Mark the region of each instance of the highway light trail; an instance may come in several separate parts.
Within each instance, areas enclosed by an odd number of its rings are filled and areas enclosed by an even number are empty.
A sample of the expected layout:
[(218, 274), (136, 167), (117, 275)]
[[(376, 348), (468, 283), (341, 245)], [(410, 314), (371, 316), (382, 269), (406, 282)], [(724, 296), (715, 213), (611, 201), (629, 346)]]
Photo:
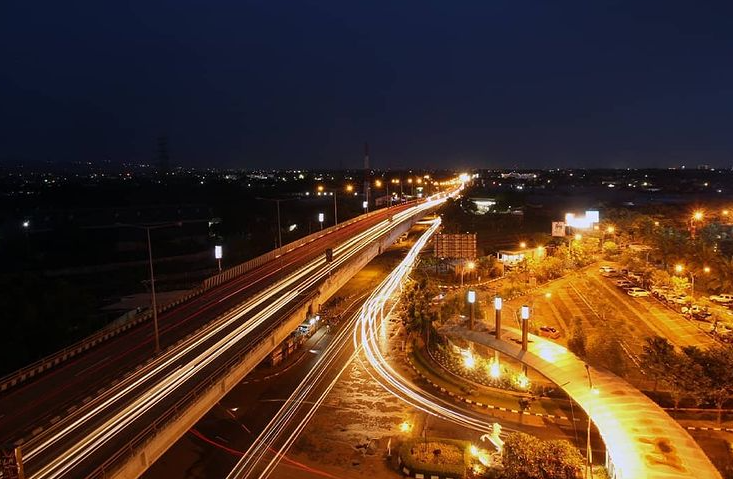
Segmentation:
[(383, 355), (379, 344), (380, 328), (383, 323), (385, 310), (389, 314), (399, 302), (399, 287), (406, 279), (418, 254), (434, 231), (438, 228), (440, 219), (437, 219), (414, 246), (404, 260), (391, 274), (377, 293), (367, 301), (360, 316), (360, 320), (353, 334), (354, 344), (361, 348), (371, 368), (365, 367), (372, 377), (386, 390), (410, 405), (422, 411), (442, 418), (464, 427), (484, 433), (491, 432), (493, 423), (482, 419), (476, 415), (470, 415), (463, 412), (453, 404), (439, 397), (426, 392), (415, 385), (392, 367)]
[(126, 443), (120, 437), (126, 429), (145, 422), (171, 404), (196, 382), (203, 380), (227, 357), (242, 349), (254, 346), (269, 333), (271, 328), (279, 323), (279, 314), (303, 295), (307, 295), (329, 276), (331, 270), (347, 263), (402, 222), (441, 203), (445, 198), (434, 198), (397, 213), (349, 239), (334, 249), (333, 264), (327, 264), (322, 256), (312, 260), (296, 271), (252, 296), (240, 306), (232, 309), (134, 372), (84, 406), (29, 442), (24, 448), (24, 460), (29, 477), (43, 479), (81, 475), (77, 468), (84, 464), (94, 466), (103, 451), (108, 457)]
[[(323, 352), (314, 366), (289, 397), (277, 413), (263, 430), (228, 476), (229, 479), (254, 477), (265, 478), (270, 476), (284, 455), (292, 445), (335, 385), (342, 373), (360, 353), (362, 345), (355, 343), (349, 344), (349, 340), (364, 316), (368, 314), (376, 306), (383, 305), (383, 299), (399, 285), (413, 264), (417, 255), (439, 226), (440, 220), (435, 220), (421, 236), (402, 261), (380, 284), (369, 297), (358, 313), (351, 316), (333, 340)], [(340, 365), (339, 360), (346, 358)]]

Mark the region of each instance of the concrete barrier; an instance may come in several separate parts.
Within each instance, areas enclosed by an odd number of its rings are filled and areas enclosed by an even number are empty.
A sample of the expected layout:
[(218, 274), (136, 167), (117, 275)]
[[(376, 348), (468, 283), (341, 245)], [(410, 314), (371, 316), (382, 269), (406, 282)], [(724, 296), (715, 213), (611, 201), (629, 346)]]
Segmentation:
[[(106, 327), (91, 335), (61, 350), (5, 376), (0, 379), (0, 393), (23, 383), (64, 362), (142, 323), (153, 318), (150, 310), (133, 317), (127, 322)], [(352, 219), (301, 238), (222, 272), (205, 280), (201, 285), (174, 301), (158, 307), (158, 315), (190, 300), (215, 287), (225, 283), (278, 257), (297, 248), (335, 231), (384, 211), (382, 209), (375, 212), (366, 213)]]
[(422, 213), (405, 220), (395, 227), (380, 240), (370, 244), (359, 254), (337, 270), (319, 286), (317, 290), (289, 312), (276, 327), (272, 329), (252, 348), (228, 363), (199, 388), (180, 401), (99, 467), (90, 477), (124, 479), (137, 478), (204, 415), (210, 409), (214, 406), (259, 363), (264, 359), (303, 322), (309, 312), (315, 312), (349, 280), (370, 261), (398, 239), (401, 235), (407, 231), (426, 213)]

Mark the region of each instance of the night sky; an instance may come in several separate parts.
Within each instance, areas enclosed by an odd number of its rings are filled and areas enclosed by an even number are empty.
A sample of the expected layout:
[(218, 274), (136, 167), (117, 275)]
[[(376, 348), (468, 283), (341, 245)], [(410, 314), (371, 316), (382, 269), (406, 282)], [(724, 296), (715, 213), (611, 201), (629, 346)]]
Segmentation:
[(62, 1), (4, 0), (0, 2), (0, 161), (80, 161), (149, 162), (155, 158), (156, 138), (166, 134), (173, 164), (224, 167), (356, 167), (362, 162), (363, 141), (369, 141), (373, 167), (604, 167), (698, 165), (733, 166), (733, 1), (488, 1), (359, 1), (220, 1)]

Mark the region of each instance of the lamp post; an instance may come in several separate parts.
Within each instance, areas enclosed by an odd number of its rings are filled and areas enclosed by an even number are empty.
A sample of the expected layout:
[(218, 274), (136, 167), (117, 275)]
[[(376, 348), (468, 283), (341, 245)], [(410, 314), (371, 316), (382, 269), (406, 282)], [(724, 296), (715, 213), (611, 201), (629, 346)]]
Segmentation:
[[(694, 302), (694, 300), (696, 275), (693, 271), (689, 271), (688, 273), (691, 280), (691, 297)], [(681, 275), (684, 271), (684, 266), (678, 263), (675, 267), (675, 272)], [(704, 266), (702, 270), (704, 274), (709, 274), (711, 270), (709, 266)]]
[(215, 257), (216, 260), (217, 258), (219, 273), (223, 272), (222, 271), (221, 260), (223, 255), (222, 254), (222, 246), (220, 245), (216, 245), (214, 249)]
[(476, 299), (476, 292), (472, 290), (467, 291), (467, 299), (470, 306), (469, 329), (472, 330), (474, 329), (474, 306)]
[[(588, 407), (588, 415), (587, 426), (587, 452), (586, 475), (586, 479), (592, 479), (593, 476), (592, 463), (591, 430), (591, 422), (590, 411), (591, 405), (589, 400)], [(593, 385), (589, 367), (586, 363), (585, 366), (589, 384), (589, 391), (591, 395), (598, 395), (598, 390), (593, 387)], [(592, 400), (592, 396), (588, 399)]]
[[(502, 298), (497, 295), (494, 299), (495, 319), (495, 336), (497, 340), (501, 340), (501, 318), (502, 302)], [(499, 351), (495, 349), (495, 360), (496, 364), (499, 364)]]
[(154, 229), (159, 229), (174, 226), (181, 226), (182, 222), (176, 222), (172, 223), (160, 224), (148, 226), (131, 224), (118, 224), (121, 226), (143, 229), (146, 231), (149, 264), (151, 291), (151, 303), (154, 329), (155, 351), (156, 355), (160, 350), (160, 346), (158, 322), (157, 307), (155, 287), (155, 282), (150, 231)]
[[(529, 306), (523, 305), (521, 308), (521, 316), (522, 324), (521, 322), (522, 346), (522, 351), (526, 352), (528, 348), (528, 330), (529, 310)], [(527, 365), (523, 363), (523, 373), (526, 378), (528, 373)]]
[(695, 239), (696, 234), (697, 222), (701, 222), (704, 217), (704, 213), (700, 210), (696, 210), (690, 218), (690, 229), (691, 239)]

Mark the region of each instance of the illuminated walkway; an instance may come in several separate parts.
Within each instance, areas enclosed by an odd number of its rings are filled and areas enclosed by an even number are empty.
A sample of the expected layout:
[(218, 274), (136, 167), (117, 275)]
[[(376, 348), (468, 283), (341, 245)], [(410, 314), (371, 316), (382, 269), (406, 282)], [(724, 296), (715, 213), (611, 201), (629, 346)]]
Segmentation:
[[(522, 352), (520, 344), (497, 339), (486, 331), (471, 331), (466, 328), (454, 326), (442, 328), (441, 332), (486, 346), (525, 364), (561, 387), (592, 419), (605, 443), (609, 459), (609, 467), (618, 479), (676, 479), (681, 478), (712, 479), (722, 478), (720, 474), (694, 440), (679, 424), (650, 399), (624, 380), (609, 372), (590, 368), (594, 392), (590, 388), (584, 362), (562, 346), (538, 336), (531, 335), (527, 352)], [(521, 338), (519, 330), (512, 328), (502, 328), (504, 339)]]

